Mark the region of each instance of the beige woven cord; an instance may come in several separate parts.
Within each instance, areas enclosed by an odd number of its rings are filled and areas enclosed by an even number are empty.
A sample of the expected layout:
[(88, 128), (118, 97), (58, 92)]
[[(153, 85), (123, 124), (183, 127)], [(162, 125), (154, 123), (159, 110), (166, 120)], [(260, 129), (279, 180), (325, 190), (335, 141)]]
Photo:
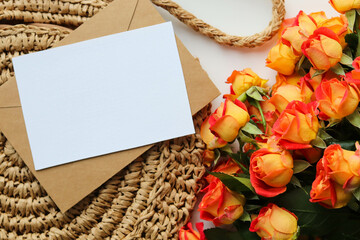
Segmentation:
[(197, 17), (182, 8), (182, 7), (170, 0), (151, 0), (154, 4), (163, 8), (181, 21), (195, 30), (213, 39), (220, 44), (238, 47), (247, 47), (252, 48), (263, 44), (274, 36), (280, 28), (280, 27), (285, 15), (285, 11), (284, 0), (272, 0), (273, 5), (272, 12), (272, 19), (267, 27), (263, 31), (250, 36), (244, 36), (246, 37), (229, 35), (197, 18)]

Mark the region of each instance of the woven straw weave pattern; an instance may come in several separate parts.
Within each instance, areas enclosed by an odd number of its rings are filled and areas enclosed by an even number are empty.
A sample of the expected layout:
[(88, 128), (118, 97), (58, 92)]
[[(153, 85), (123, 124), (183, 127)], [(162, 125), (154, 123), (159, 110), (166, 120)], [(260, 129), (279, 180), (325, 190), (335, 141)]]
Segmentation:
[[(205, 146), (198, 134), (160, 143), (156, 145), (67, 212), (62, 214), (26, 166), (5, 136), (0, 131), (0, 239), (177, 239), (177, 231), (189, 219), (189, 215), (194, 206), (196, 200), (195, 196), (201, 186), (197, 182), (204, 173), (204, 168), (201, 163), (201, 155)], [(63, 28), (34, 25), (21, 25), (7, 26), (1, 25), (0, 30), (0, 85), (14, 75), (11, 61), (11, 57), (48, 48), (63, 38), (71, 31)], [(209, 105), (193, 117), (197, 133), (203, 120), (210, 112)]]

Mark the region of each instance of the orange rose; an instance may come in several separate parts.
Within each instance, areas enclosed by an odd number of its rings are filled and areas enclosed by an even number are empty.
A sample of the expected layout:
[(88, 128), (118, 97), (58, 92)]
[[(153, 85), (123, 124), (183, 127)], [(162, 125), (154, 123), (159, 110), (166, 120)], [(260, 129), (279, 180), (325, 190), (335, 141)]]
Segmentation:
[(276, 138), (280, 140), (281, 145), (288, 149), (296, 149), (309, 148), (312, 146), (308, 144), (316, 138), (319, 127), (319, 122), (315, 111), (316, 105), (313, 103), (306, 104), (302, 102), (298, 101), (294, 101), (289, 103), (287, 107), (281, 114), (275, 123), (272, 130)]
[(331, 30), (324, 27), (322, 27), (314, 31), (314, 34), (310, 36), (308, 40), (304, 42), (302, 46), (302, 50), (304, 54), (309, 60), (316, 69), (323, 70), (327, 70), (334, 66), (341, 60), (342, 54), (342, 47), (339, 39), (337, 35)]
[(217, 137), (213, 134), (212, 133), (210, 129), (209, 117), (205, 119), (201, 126), (200, 134), (202, 139), (206, 144), (208, 149), (212, 149), (224, 147), (227, 143), (226, 141), (218, 137)]
[(276, 82), (271, 88), (273, 92), (276, 92), (279, 87), (285, 85), (293, 85), (298, 86), (299, 80), (300, 82), (301, 77), (299, 74), (295, 73), (289, 76), (288, 76), (278, 73), (276, 77)]
[(286, 240), (295, 239), (298, 230), (297, 221), (297, 216), (284, 208), (281, 208), (274, 204), (269, 203), (267, 207), (263, 207), (260, 211), (259, 215), (252, 221), (249, 230), (252, 232), (256, 232), (262, 240), (270, 239), (281, 240)]
[(278, 195), (286, 191), (286, 186), (290, 181), (292, 177), (293, 173), (293, 159), (290, 153), (286, 150), (281, 149), (277, 146), (276, 148), (268, 147), (270, 148), (262, 148), (254, 152), (251, 156), (249, 169), (251, 182), (257, 194), (266, 197), (273, 197)]
[(219, 180), (215, 181), (212, 181), (205, 189), (201, 190), (206, 193), (203, 197), (199, 205), (198, 211), (200, 211), (200, 218), (204, 220), (211, 221), (217, 226), (224, 224), (231, 224), (240, 217), (243, 213), (243, 207), (245, 203), (245, 197), (241, 194), (236, 193), (230, 190)]
[(317, 163), (316, 172), (316, 177), (312, 185), (312, 188), (310, 194), (311, 199), (309, 200), (312, 202), (317, 202), (321, 205), (328, 208), (340, 208), (346, 205), (350, 200), (352, 196), (351, 192), (345, 190), (338, 184), (332, 181), (328, 173), (327, 167), (324, 164), (323, 158)]
[(335, 17), (328, 19), (324, 12), (318, 12), (314, 13), (309, 14), (315, 21), (316, 22), (318, 27), (325, 27), (332, 30), (332, 31), (336, 33), (340, 40), (340, 42), (343, 48), (346, 46), (345, 37), (346, 34), (351, 32), (348, 28), (348, 22), (347, 18), (343, 15), (339, 16), (340, 17)]
[(238, 100), (232, 101), (230, 99), (226, 99), (224, 103), (221, 103), (220, 107), (208, 118), (202, 124), (200, 133), (203, 140), (207, 145), (208, 148), (211, 149), (217, 148), (225, 146), (227, 142), (231, 142), (236, 138), (241, 127), (242, 127), (249, 121), (250, 117), (247, 111), (245, 104)]
[(289, 75), (293, 74), (295, 67), (296, 64), (300, 58), (301, 57), (297, 55), (293, 52), (292, 48), (280, 42), (275, 46), (271, 49), (266, 60), (266, 66), (275, 70), (280, 73), (285, 75)]
[(203, 228), (204, 224), (202, 222), (196, 223), (196, 227), (199, 231), (199, 232), (193, 229), (192, 226), (191, 222), (187, 222), (189, 223), (187, 225), (182, 227), (179, 231), (179, 240), (206, 240), (205, 236), (203, 232)]
[(226, 98), (228, 97), (234, 100), (239, 97), (242, 93), (246, 92), (250, 87), (255, 86), (264, 87), (267, 81), (267, 80), (262, 79), (255, 73), (249, 68), (247, 68), (242, 71), (233, 71), (232, 75), (228, 78), (226, 83), (230, 83), (232, 84), (230, 88), (232, 94), (223, 96)]
[(303, 42), (307, 40), (309, 36), (313, 34), (313, 33), (317, 28), (317, 27), (316, 23), (312, 17), (306, 14), (302, 11), (301, 10), (295, 19), (293, 26), (285, 28), (282, 33), (282, 42), (287, 45), (292, 47), (292, 48), (295, 52), (296, 55), (301, 56), (302, 54), (301, 45), (302, 47)]
[(357, 107), (359, 103), (359, 91), (354, 84), (349, 83), (345, 81), (341, 81), (335, 78), (327, 81), (323, 81), (315, 91), (316, 100), (318, 101), (321, 113), (320, 117), (326, 120), (329, 118), (337, 119), (341, 119), (344, 117), (353, 113)]
[[(214, 169), (213, 168), (212, 172), (219, 172), (231, 175), (236, 173), (240, 173), (241, 171), (241, 169), (238, 164), (234, 162), (230, 157), (226, 162), (223, 162), (218, 166)], [(206, 181), (209, 183), (214, 182), (212, 181), (217, 181), (217, 178), (209, 174), (209, 175), (205, 177)]]
[(355, 84), (359, 91), (360, 89), (360, 57), (356, 57), (358, 58), (355, 58), (352, 64), (352, 65), (355, 69), (350, 72), (346, 73), (345, 80), (346, 81), (350, 83)]
[(273, 91), (270, 101), (275, 107), (278, 112), (279, 113), (280, 113), (287, 107), (288, 103), (293, 101), (295, 100), (299, 101), (303, 101), (303, 96), (302, 96), (300, 87), (293, 85), (287, 84), (289, 85), (284, 85), (279, 87), (274, 93)]
[(316, 70), (312, 67), (309, 72), (305, 76), (300, 79), (300, 84), (301, 94), (304, 98), (304, 102), (311, 102), (316, 100), (314, 92), (320, 84), (321, 82), (326, 80), (327, 79), (336, 78), (337, 76), (336, 74), (331, 71), (328, 71), (322, 74), (312, 77), (315, 74)]
[(330, 0), (330, 4), (332, 5), (334, 9), (340, 13), (344, 13), (352, 9), (359, 9), (360, 7), (360, 0)]
[(332, 180), (337, 183), (341, 185), (345, 189), (350, 191), (360, 187), (360, 150), (358, 142), (356, 145), (357, 151), (355, 152), (342, 149), (340, 145), (336, 144), (331, 145), (325, 149), (323, 159), (323, 163), (329, 170), (329, 175)]

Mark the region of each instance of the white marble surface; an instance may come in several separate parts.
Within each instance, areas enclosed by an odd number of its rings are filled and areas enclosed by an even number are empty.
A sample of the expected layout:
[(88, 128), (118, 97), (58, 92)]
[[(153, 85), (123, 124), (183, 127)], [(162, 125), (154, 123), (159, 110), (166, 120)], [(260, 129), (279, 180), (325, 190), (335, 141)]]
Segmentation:
[[(233, 70), (241, 70), (248, 67), (252, 68), (259, 76), (265, 79), (269, 79), (270, 84), (275, 82), (275, 71), (265, 67), (265, 60), (270, 49), (276, 42), (276, 37), (262, 46), (252, 49), (221, 46), (212, 40), (194, 31), (163, 10), (159, 8), (160, 12), (165, 19), (173, 22), (176, 33), (195, 58), (198, 58), (203, 68), (222, 93), (228, 93), (229, 89), (229, 85), (225, 84), (226, 78), (231, 74)], [(229, 34), (244, 36), (253, 34), (262, 31), (268, 24), (271, 19), (271, 15), (272, 1), (268, 0), (173, 0), (184, 8), (210, 24)], [(285, 6), (287, 11), (286, 18), (295, 17), (301, 9), (306, 13), (324, 11), (328, 17), (340, 15), (329, 5), (328, 0), (286, 0)], [(196, 222), (200, 221), (198, 212), (194, 210), (191, 221)], [(214, 107), (218, 106), (222, 100), (222, 96), (219, 96), (213, 103)], [(205, 229), (213, 226), (210, 222), (205, 222)]]

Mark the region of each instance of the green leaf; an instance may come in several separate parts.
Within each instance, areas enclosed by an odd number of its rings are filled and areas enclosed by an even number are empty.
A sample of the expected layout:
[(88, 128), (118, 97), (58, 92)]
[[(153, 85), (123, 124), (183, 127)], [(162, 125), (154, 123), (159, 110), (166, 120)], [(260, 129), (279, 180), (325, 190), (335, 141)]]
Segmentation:
[(319, 130), (318, 135), (322, 140), (327, 141), (334, 141), (335, 139), (325, 131), (326, 130), (322, 128), (320, 129)]
[(249, 97), (254, 99), (255, 100), (260, 101), (264, 101), (261, 94), (257, 88), (253, 86), (254, 87), (249, 88), (246, 92), (246, 95)]
[(355, 149), (355, 142), (357, 141), (353, 140), (348, 140), (344, 141), (331, 141), (330, 144), (338, 144), (342, 147), (341, 148), (351, 151), (354, 151)]
[(352, 114), (346, 117), (347, 120), (354, 126), (358, 128), (360, 128), (360, 114), (359, 112), (360, 108), (357, 108)]
[(259, 135), (263, 134), (263, 132), (255, 125), (249, 122), (247, 122), (247, 123), (243, 128), (242, 126), (242, 131), (244, 131), (250, 134)]
[(246, 209), (246, 210), (251, 212), (252, 211), (261, 209), (263, 207), (260, 205), (256, 205), (246, 204), (244, 208)]
[(340, 63), (347, 66), (351, 68), (353, 68), (352, 63), (353, 63), (353, 59), (349, 56), (343, 53), (341, 58)]
[(216, 177), (221, 180), (223, 184), (231, 190), (236, 192), (240, 193), (248, 191), (255, 193), (255, 191), (251, 184), (250, 180), (249, 178), (241, 177), (237, 177), (229, 175), (224, 173), (218, 172), (210, 172), (208, 173)]
[(328, 146), (326, 144), (318, 135), (317, 138), (311, 141), (310, 144), (314, 146), (319, 148), (324, 149)]
[(244, 210), (242, 215), (239, 219), (240, 221), (247, 222), (251, 222), (251, 218), (250, 214), (246, 211), (245, 212)]
[(313, 78), (322, 74), (326, 71), (324, 70), (316, 70), (315, 73), (310, 77)]
[(332, 70), (332, 71), (338, 75), (343, 76), (345, 75), (345, 72), (342, 66), (338, 63), (330, 69)]
[(353, 193), (354, 197), (359, 201), (360, 201), (360, 188), (358, 188), (354, 190)]
[(299, 173), (312, 166), (309, 162), (302, 160), (294, 160), (294, 169), (293, 167), (294, 174)]
[(348, 25), (349, 23), (348, 28), (352, 31), (354, 31), (354, 27), (356, 16), (356, 12), (353, 8), (352, 10), (346, 12), (345, 15), (348, 21)]
[(251, 138), (246, 135), (240, 130), (238, 136), (240, 138), (241, 142), (247, 143), (251, 143), (257, 145), (255, 140)]
[(355, 53), (357, 48), (358, 42), (358, 36), (354, 33), (350, 33), (346, 35), (345, 38), (346, 43), (348, 43), (349, 48), (353, 50)]
[(290, 183), (297, 187), (302, 188), (302, 186), (298, 178), (293, 175), (291, 179)]

